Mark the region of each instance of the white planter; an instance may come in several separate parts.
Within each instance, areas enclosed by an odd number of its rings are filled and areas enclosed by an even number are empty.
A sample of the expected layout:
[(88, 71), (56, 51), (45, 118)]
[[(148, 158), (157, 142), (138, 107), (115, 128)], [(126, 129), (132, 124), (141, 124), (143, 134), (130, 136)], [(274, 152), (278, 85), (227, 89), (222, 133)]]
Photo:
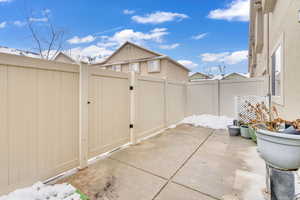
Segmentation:
[(285, 170), (294, 170), (300, 168), (300, 135), (285, 134), (281, 133), (273, 132), (265, 130), (257, 130), (257, 140), (258, 150), (262, 158), (269, 164), (274, 167)]

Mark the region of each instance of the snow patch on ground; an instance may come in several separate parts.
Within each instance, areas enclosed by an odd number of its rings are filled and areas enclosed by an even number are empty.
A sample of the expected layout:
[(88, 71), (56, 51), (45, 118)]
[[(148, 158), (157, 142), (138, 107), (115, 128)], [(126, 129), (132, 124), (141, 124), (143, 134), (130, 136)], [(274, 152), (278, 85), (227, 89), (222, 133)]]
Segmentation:
[(205, 114), (203, 115), (195, 115), (184, 118), (181, 123), (190, 124), (197, 127), (198, 126), (200, 126), (215, 129), (227, 129), (227, 126), (233, 124), (233, 118), (228, 117), (224, 116), (217, 116)]
[(170, 125), (168, 128), (171, 129), (176, 128), (177, 125), (175, 124)]
[(76, 188), (69, 184), (63, 183), (65, 184), (47, 185), (46, 185), (40, 182), (38, 182), (30, 187), (19, 189), (5, 196), (0, 197), (0, 200), (80, 200), (80, 195), (76, 193)]

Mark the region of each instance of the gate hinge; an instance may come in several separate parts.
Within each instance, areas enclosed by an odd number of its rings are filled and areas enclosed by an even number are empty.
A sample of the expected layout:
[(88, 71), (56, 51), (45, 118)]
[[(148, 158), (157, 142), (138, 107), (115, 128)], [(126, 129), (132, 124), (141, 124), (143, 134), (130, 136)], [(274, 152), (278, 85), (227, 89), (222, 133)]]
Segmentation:
[(133, 124), (131, 124), (130, 123), (129, 128), (133, 128)]
[(129, 90), (134, 90), (134, 88), (135, 87), (131, 86), (130, 85)]

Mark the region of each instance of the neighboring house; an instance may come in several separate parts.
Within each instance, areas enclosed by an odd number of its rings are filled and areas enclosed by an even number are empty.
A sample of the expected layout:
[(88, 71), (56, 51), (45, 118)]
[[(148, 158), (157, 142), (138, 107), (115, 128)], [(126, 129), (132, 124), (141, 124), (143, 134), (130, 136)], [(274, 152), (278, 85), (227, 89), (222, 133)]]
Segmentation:
[(262, 76), (270, 78), (267, 86), (272, 99), (273, 104), (279, 109), (281, 116), (289, 119), (300, 118), (300, 111), (299, 107), (300, 97), (300, 85), (299, 83), (300, 67), (300, 1), (298, 0), (252, 0), (250, 8), (250, 27), (249, 50), (249, 71), (252, 77), (258, 77)]
[(247, 76), (247, 74), (243, 74), (234, 72), (233, 73), (227, 74), (221, 79), (224, 80), (236, 80), (245, 79), (249, 78)]
[(57, 61), (67, 63), (76, 63), (76, 61), (70, 56), (69, 56), (66, 54), (62, 52), (60, 52), (52, 59), (55, 61)]
[(195, 73), (190, 76), (189, 75), (189, 80), (192, 81), (203, 80), (212, 78), (210, 76), (200, 72), (197, 72)]
[(223, 75), (217, 75), (212, 77), (211, 79), (214, 80), (238, 80), (245, 79), (249, 78), (249, 75), (247, 74), (245, 74), (234, 72), (232, 73), (231, 73)]
[(145, 76), (149, 76), (161, 78), (166, 78), (170, 80), (181, 81), (188, 81), (188, 74), (190, 70), (181, 64), (167, 56), (158, 53), (129, 42), (126, 42), (110, 56), (103, 62), (92, 65), (97, 66), (106, 69), (121, 72), (126, 72), (134, 71), (141, 75)]

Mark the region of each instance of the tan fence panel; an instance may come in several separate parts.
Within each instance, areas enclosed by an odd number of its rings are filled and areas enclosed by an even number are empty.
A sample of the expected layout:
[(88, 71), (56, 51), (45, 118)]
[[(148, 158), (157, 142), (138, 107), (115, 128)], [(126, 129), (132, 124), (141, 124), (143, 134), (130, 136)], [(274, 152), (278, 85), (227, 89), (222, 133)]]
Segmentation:
[(166, 95), (167, 103), (167, 125), (175, 124), (181, 121), (185, 117), (186, 99), (186, 85), (183, 83), (179, 83), (168, 81), (167, 88), (166, 93), (167, 91), (167, 97)]
[(89, 158), (93, 157), (113, 149), (129, 142), (130, 138), (129, 126), (130, 122), (129, 82), (129, 74), (121, 73), (105, 70), (95, 69), (91, 69), (89, 80), (89, 98), (91, 102), (89, 106), (89, 137), (88, 141)]
[(235, 117), (235, 97), (238, 96), (245, 96), (250, 95), (265, 96), (268, 94), (267, 93), (265, 85), (265, 79), (257, 78), (250, 78), (252, 79), (234, 80), (224, 80), (220, 81), (220, 111), (220, 115), (223, 115), (231, 117)]
[(210, 80), (207, 80), (203, 81), (198, 81), (194, 83), (189, 83), (187, 87), (187, 116), (194, 115), (207, 114), (218, 115), (218, 81)]
[(31, 184), (39, 180), (44, 180), (72, 168), (78, 166), (78, 121), (79, 117), (78, 108), (78, 89), (79, 81), (77, 66), (56, 63), (51, 67), (51, 62), (28, 58), (24, 58), (19, 61), (19, 56), (9, 56), (2, 60), (6, 65), (0, 65), (0, 156), (0, 194)]
[(147, 77), (137, 76), (136, 81), (136, 89), (135, 114), (136, 112), (135, 118), (134, 131), (138, 138), (146, 137), (161, 129), (165, 127), (165, 86), (164, 79), (158, 79)]

